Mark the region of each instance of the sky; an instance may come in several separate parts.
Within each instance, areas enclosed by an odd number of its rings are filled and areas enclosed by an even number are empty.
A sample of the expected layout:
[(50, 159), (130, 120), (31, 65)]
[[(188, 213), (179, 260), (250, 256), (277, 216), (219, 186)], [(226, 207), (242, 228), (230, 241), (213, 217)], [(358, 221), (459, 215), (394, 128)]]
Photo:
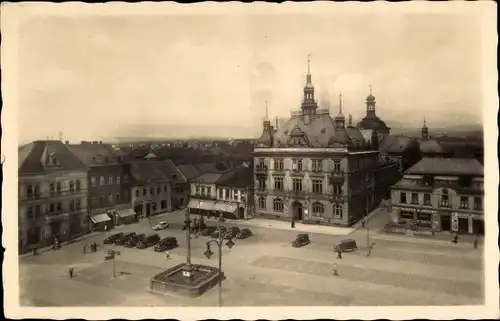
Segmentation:
[(307, 59), (310, 54), (312, 79), (316, 89), (316, 97), (322, 107), (329, 105), (333, 114), (337, 112), (339, 96), (342, 92), (344, 113), (352, 113), (355, 123), (365, 115), (365, 100), (370, 84), (377, 99), (377, 115), (389, 123), (419, 127), (426, 118), (429, 126), (446, 123), (481, 123), (481, 26), (477, 16), (461, 14), (328, 14), (211, 15), (100, 16), (38, 16), (24, 20), (19, 29), (18, 84), (20, 142), (59, 136), (61, 130), (65, 140), (100, 139), (121, 136), (162, 135), (166, 137), (184, 135), (217, 135), (237, 137), (259, 137), (267, 100), (270, 118), (286, 117), (300, 106), (307, 67)]

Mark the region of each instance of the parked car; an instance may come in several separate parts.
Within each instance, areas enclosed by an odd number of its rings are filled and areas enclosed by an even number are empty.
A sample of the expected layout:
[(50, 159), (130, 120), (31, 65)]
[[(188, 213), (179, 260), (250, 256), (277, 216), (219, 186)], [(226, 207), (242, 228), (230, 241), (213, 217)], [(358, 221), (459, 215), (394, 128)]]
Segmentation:
[(151, 234), (137, 244), (136, 248), (140, 249), (144, 249), (152, 246), (157, 244), (161, 239), (159, 235), (157, 234)]
[(131, 233), (126, 233), (121, 236), (114, 241), (114, 244), (117, 245), (124, 245), (127, 240), (136, 235), (136, 233), (134, 232), (129, 232)]
[(165, 229), (169, 227), (169, 223), (168, 223), (164, 221), (160, 221), (160, 222), (152, 227), (154, 231), (155, 230), (156, 231)]
[(296, 248), (298, 248), (309, 244), (310, 243), (309, 234), (298, 234), (295, 239), (295, 240), (292, 241), (292, 246)]
[(210, 235), (211, 238), (219, 238), (220, 236), (219, 237), (219, 232), (221, 232), (223, 236), (224, 235), (225, 235), (227, 231), (227, 228), (225, 227), (221, 227), (223, 228), (216, 228)]
[(239, 231), (236, 236), (237, 239), (244, 239), (249, 237), (252, 236), (252, 233), (250, 229), (244, 228)]
[(203, 236), (209, 236), (218, 228), (215, 226), (206, 226), (206, 228), (202, 230), (200, 234)]
[(229, 228), (224, 235), (224, 238), (227, 239), (235, 238), (240, 231), (241, 230), (237, 227), (233, 227)]
[(137, 246), (138, 243), (142, 241), (146, 238), (145, 234), (138, 234), (140, 235), (136, 235), (130, 238), (125, 242), (124, 246), (130, 248)]
[(334, 251), (337, 252), (340, 250), (343, 252), (346, 252), (358, 250), (358, 248), (355, 240), (351, 239), (343, 239), (345, 240), (341, 240), (341, 243), (337, 245), (334, 246)]
[(178, 243), (176, 238), (174, 237), (167, 237), (163, 239), (156, 245), (155, 244), (154, 251), (159, 252), (163, 252), (178, 247)]
[(107, 237), (103, 242), (105, 244), (111, 244), (115, 242), (118, 238), (122, 237), (124, 233), (120, 232), (120, 233), (113, 234)]

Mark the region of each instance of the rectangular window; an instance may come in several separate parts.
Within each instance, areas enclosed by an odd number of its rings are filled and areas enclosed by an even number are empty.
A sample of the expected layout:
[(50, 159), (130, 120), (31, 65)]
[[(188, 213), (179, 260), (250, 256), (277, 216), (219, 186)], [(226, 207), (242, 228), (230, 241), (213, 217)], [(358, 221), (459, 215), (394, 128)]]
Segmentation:
[(35, 217), (39, 217), (41, 214), (41, 207), (40, 205), (36, 205), (35, 208)]
[(263, 158), (260, 158), (258, 161), (258, 169), (265, 169), (265, 163)]
[(150, 187), (150, 195), (153, 196), (154, 194), (154, 188), (152, 187)]
[(277, 178), (274, 178), (274, 189), (279, 191), (283, 191), (284, 186), (283, 185), (283, 178), (281, 177)]
[(76, 200), (75, 205), (76, 210), (77, 210), (81, 209), (81, 205), (79, 200)]
[(96, 187), (97, 183), (97, 181), (96, 177), (91, 177), (91, 183), (92, 187)]
[(424, 175), (422, 181), (423, 185), (426, 186), (433, 186), (434, 184), (434, 177), (431, 175)]
[(460, 208), (463, 209), (468, 209), (469, 207), (468, 197), (466, 196), (461, 196), (460, 199)]
[(116, 183), (117, 185), (121, 184), (121, 180), (120, 176), (117, 176), (116, 179)]
[[(168, 185), (165, 185), (164, 188), (164, 192), (167, 193), (167, 189), (168, 191), (167, 186)], [(177, 191), (178, 193), (178, 189), (176, 185), (174, 189), (176, 193)]]
[(314, 160), (313, 158), (312, 163), (312, 171), (315, 172), (321, 172), (323, 169), (323, 164), (322, 160)]
[(283, 201), (279, 199), (275, 199), (273, 202), (273, 210), (276, 212), (283, 212), (284, 210), (284, 205)]
[(135, 196), (138, 197), (140, 196), (140, 192), (137, 188), (137, 190), (135, 190)]
[(427, 193), (425, 193), (424, 196), (424, 205), (431, 205), (431, 195)]
[(262, 191), (266, 189), (266, 183), (265, 179), (259, 179), (258, 182), (258, 189)]
[(147, 194), (147, 189), (143, 189), (143, 196), (146, 196)]
[(56, 210), (57, 212), (61, 212), (62, 210), (62, 203), (58, 202), (56, 205)]
[(339, 160), (334, 160), (334, 162), (333, 171), (337, 173), (341, 172), (341, 161)]
[(400, 203), (407, 203), (406, 194), (405, 192), (401, 192), (400, 195)]
[(277, 170), (283, 170), (284, 168), (284, 163), (283, 159), (279, 158), (280, 159), (274, 159), (274, 169)]
[(292, 181), (293, 185), (293, 191), (296, 192), (301, 192), (302, 190), (302, 179), (295, 179), (295, 177)]
[(237, 200), (238, 198), (238, 192), (236, 191), (234, 191), (233, 196), (233, 200)]
[(100, 185), (105, 185), (105, 180), (104, 176), (101, 176), (100, 179)]
[(303, 163), (301, 159), (294, 159), (292, 162), (292, 170), (295, 171), (302, 171), (303, 165)]
[(312, 189), (313, 193), (323, 194), (321, 193), (323, 193), (322, 186), (323, 188), (323, 184), (322, 180), (313, 180), (312, 183)]
[(69, 204), (69, 207), (70, 211), (74, 211), (75, 207), (75, 201), (73, 200), (71, 200)]
[(229, 190), (228, 189), (224, 189), (225, 199), (229, 199)]
[(211, 187), (207, 187), (206, 190), (206, 196), (211, 196)]
[(61, 194), (62, 189), (62, 185), (61, 182), (57, 182), (57, 193), (60, 194)]
[(200, 186), (196, 185), (198, 186), (195, 186), (195, 195), (199, 195), (200, 193)]
[(28, 206), (27, 211), (27, 216), (28, 218), (32, 218), (33, 214), (33, 208), (32, 206)]
[(416, 193), (411, 193), (411, 204), (419, 204), (418, 199), (418, 194)]
[(161, 188), (159, 185), (157, 188), (157, 194), (160, 194), (161, 192)]
[(483, 210), (482, 198), (480, 197), (474, 197), (474, 209), (477, 210)]
[(204, 196), (205, 194), (205, 187), (201, 187), (201, 195)]
[(449, 198), (449, 196), (447, 195), (442, 195), (441, 197), (441, 201), (440, 206), (443, 207), (450, 207)]
[(261, 209), (265, 210), (266, 208), (266, 198), (264, 196), (262, 196), (260, 197), (259, 198), (258, 204), (260, 210)]
[(342, 184), (334, 184), (333, 186), (332, 184), (333, 194), (336, 195), (342, 195)]
[(108, 185), (113, 185), (113, 183), (114, 181), (112, 176), (109, 176), (108, 179)]

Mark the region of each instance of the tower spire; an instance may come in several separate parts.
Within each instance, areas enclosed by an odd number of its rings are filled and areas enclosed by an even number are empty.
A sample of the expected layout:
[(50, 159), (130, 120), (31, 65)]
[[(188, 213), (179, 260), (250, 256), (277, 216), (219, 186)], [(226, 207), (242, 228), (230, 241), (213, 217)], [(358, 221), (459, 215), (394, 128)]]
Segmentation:
[(265, 107), (266, 113), (265, 116), (267, 121), (268, 118), (268, 102), (266, 99), (265, 103)]
[(308, 54), (308, 74), (309, 76), (311, 72), (310, 71), (310, 60), (311, 54)]
[(342, 95), (340, 92), (339, 97), (339, 115), (342, 115)]
[(372, 95), (372, 86), (370, 83), (369, 88), (370, 95)]

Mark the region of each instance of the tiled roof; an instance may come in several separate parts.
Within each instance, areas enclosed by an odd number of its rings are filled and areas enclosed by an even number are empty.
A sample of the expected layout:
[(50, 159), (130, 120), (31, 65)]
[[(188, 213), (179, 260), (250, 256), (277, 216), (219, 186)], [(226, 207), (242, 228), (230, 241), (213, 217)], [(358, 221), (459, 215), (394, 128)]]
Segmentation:
[(161, 172), (164, 176), (166, 178), (167, 178), (173, 182), (171, 183), (183, 183), (187, 181), (186, 179), (172, 161), (168, 160), (166, 161), (162, 161), (154, 162), (154, 166), (156, 166)]
[(435, 139), (430, 139), (426, 140), (421, 140), (419, 141), (420, 145), (420, 149), (422, 153), (444, 153), (444, 151), (443, 149)]
[(196, 182), (204, 183), (209, 184), (215, 184), (223, 174), (221, 173), (216, 174), (212, 173), (205, 173), (207, 174), (203, 174), (195, 179)]
[(191, 164), (187, 164), (185, 165), (178, 165), (177, 167), (183, 175), (187, 180), (190, 180), (199, 176), (202, 174), (201, 172), (195, 165)]
[(357, 125), (357, 127), (364, 129), (373, 129), (380, 130), (384, 131), (389, 129), (385, 122), (381, 120), (378, 116), (365, 116)]
[(235, 169), (223, 174), (217, 182), (217, 185), (221, 186), (230, 187), (240, 188), (249, 187), (253, 186), (254, 183), (253, 178), (253, 169), (245, 167), (240, 167), (242, 168)]
[(139, 160), (131, 163), (131, 173), (133, 178), (137, 181), (141, 183), (156, 182), (164, 182), (181, 183), (186, 182), (186, 178), (184, 176), (174, 164), (171, 160), (163, 161), (147, 161)]
[(85, 144), (71, 145), (66, 145), (69, 149), (80, 161), (89, 166), (92, 165), (100, 165), (117, 163), (119, 160), (119, 155), (116, 151), (111, 145), (105, 144), (101, 144), (83, 143)]
[(380, 151), (387, 153), (403, 152), (408, 146), (411, 143), (415, 141), (415, 139), (408, 136), (398, 135), (386, 135), (381, 141), (379, 147)]
[[(56, 140), (50, 140), (48, 141), (35, 141), (27, 146), (22, 146), (19, 150), (20, 156), (22, 156), (18, 165), (20, 174), (35, 173), (42, 173), (49, 170), (51, 171), (56, 170), (85, 170), (86, 166), (71, 152), (63, 142)], [(55, 159), (59, 165), (56, 166), (47, 166), (47, 161), (50, 155), (54, 155)]]
[(201, 173), (219, 173), (227, 170), (228, 169), (225, 164), (220, 163), (213, 162), (209, 163), (204, 163), (196, 164), (196, 166)]
[(471, 159), (464, 158), (424, 158), (405, 172), (405, 174), (424, 174), (447, 175), (463, 175), (484, 176), (484, 171), (483, 167), (477, 160), (470, 158)]

